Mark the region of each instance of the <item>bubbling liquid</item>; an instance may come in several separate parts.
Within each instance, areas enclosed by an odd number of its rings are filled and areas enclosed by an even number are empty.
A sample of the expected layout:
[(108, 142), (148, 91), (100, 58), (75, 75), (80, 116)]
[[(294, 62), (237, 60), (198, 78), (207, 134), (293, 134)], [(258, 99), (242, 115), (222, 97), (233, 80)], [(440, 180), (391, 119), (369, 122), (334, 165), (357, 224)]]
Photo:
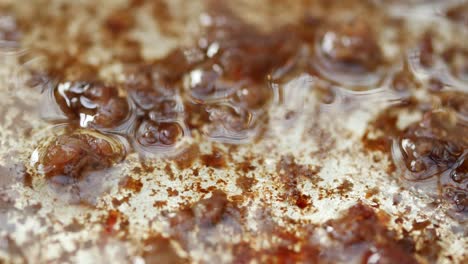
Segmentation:
[(54, 91), (55, 100), (62, 110), (70, 120), (78, 120), (81, 127), (110, 128), (116, 127), (124, 122), (130, 114), (130, 107), (127, 101), (124, 97), (120, 97), (116, 88), (103, 85), (84, 82), (67, 82), (58, 84)]
[[(63, 78), (80, 64), (64, 70), (65, 74), (58, 74), (60, 81), (47, 89), (46, 118), (50, 121), (68, 124), (82, 131), (123, 136), (132, 145), (128, 152), (135, 152), (146, 158), (170, 157), (183, 152), (198, 135), (207, 140), (230, 144), (248, 144), (259, 138), (270, 119), (271, 108), (278, 106), (285, 108), (288, 122), (297, 122), (309, 95), (317, 96), (319, 112), (341, 114), (357, 109), (384, 107), (414, 100), (415, 91), (424, 86), (424, 79), (430, 77), (458, 91), (458, 96), (446, 95), (444, 90), (437, 94), (442, 107), (451, 109), (447, 115), (436, 111), (428, 113), (422, 121), (412, 125), (394, 140), (393, 155), (396, 162), (406, 173), (406, 178), (412, 181), (423, 181), (446, 173), (453, 175), (448, 185), (464, 179), (461, 160), (465, 149), (467, 114), (465, 95), (465, 51), (461, 48), (447, 49), (443, 52), (436, 50), (431, 33), (424, 34), (407, 57), (395, 59), (400, 65), (389, 66), (390, 60), (384, 52), (382, 26), (371, 18), (345, 16), (342, 20), (306, 17), (298, 23), (278, 28), (272, 31), (263, 31), (245, 22), (227, 10), (218, 10), (218, 14), (206, 14), (202, 22), (201, 35), (194, 40), (195, 46), (177, 48), (163, 58), (124, 66), (124, 82), (112, 84), (103, 83), (89, 77), (90, 69), (84, 68), (85, 74), (77, 74), (72, 78)], [(57, 167), (52, 174), (67, 174), (78, 175), (84, 170), (107, 168), (119, 160), (105, 153), (105, 145), (94, 146), (71, 130), (56, 142), (40, 150), (58, 155), (41, 160), (48, 167)], [(102, 153), (102, 167), (94, 156), (87, 157), (89, 152)], [(84, 165), (77, 164), (78, 160), (87, 160)], [(57, 68), (50, 71), (52, 80)], [(82, 143), (85, 150), (78, 147)]]
[(424, 181), (438, 176), (443, 195), (453, 201), (458, 211), (466, 211), (466, 195), (468, 191), (468, 187), (466, 179), (466, 166), (465, 162), (468, 146), (468, 127), (460, 123), (455, 114), (449, 110), (443, 111), (440, 110), (426, 113), (421, 122), (418, 122), (409, 126), (398, 139), (393, 142), (392, 151), (394, 160), (398, 166), (403, 169), (405, 178), (411, 181)]
[(79, 129), (69, 133), (62, 133), (67, 131), (60, 128), (61, 134), (40, 143), (40, 146), (33, 152), (32, 159), (33, 164), (39, 172), (49, 178), (60, 176), (65, 176), (74, 179), (80, 179), (85, 171), (104, 169), (107, 168), (120, 161), (125, 157), (127, 149), (125, 143), (121, 138), (110, 135), (105, 135), (98, 132)]
[(382, 78), (379, 69), (383, 62), (383, 56), (375, 34), (373, 29), (368, 22), (362, 19), (356, 18), (352, 20), (326, 26), (323, 30), (319, 31), (315, 45), (315, 53), (316, 59), (311, 62), (319, 73), (329, 80), (342, 84), (354, 86), (370, 86), (374, 85)]
[(141, 122), (136, 131), (134, 137), (134, 142), (133, 146), (136, 150), (136, 151), (145, 156), (163, 156), (172, 155), (181, 150), (183, 144), (187, 141), (190, 136), (189, 132), (182, 122), (172, 121), (165, 121), (157, 122), (149, 120), (146, 120)]

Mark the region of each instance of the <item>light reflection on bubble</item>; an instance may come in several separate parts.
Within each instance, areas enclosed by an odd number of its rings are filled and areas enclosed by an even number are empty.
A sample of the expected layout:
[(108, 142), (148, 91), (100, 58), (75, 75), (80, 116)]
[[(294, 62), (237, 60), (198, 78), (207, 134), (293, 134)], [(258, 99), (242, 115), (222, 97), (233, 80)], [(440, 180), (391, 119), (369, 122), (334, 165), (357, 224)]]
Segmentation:
[(430, 67), (426, 67), (421, 64), (421, 51), (416, 48), (409, 51), (407, 57), (408, 62), (411, 70), (416, 77), (421, 80), (427, 80), (431, 78), (439, 81), (449, 88), (454, 90), (464, 92), (468, 92), (468, 83), (460, 79), (453, 75), (451, 71), (449, 65), (440, 58), (434, 56), (434, 64)]
[(189, 145), (192, 140), (190, 131), (183, 120), (174, 120), (170, 121), (166, 120), (167, 121), (160, 121), (156, 122), (148, 121), (143, 121), (137, 128), (133, 137), (132, 145), (136, 152), (146, 158), (174, 156), (181, 152)]
[(206, 110), (209, 114), (210, 123), (206, 124), (203, 130), (203, 134), (210, 140), (233, 144), (243, 144), (251, 142), (258, 134), (259, 130), (258, 117), (256, 113), (241, 107), (226, 103), (227, 104), (208, 106)]

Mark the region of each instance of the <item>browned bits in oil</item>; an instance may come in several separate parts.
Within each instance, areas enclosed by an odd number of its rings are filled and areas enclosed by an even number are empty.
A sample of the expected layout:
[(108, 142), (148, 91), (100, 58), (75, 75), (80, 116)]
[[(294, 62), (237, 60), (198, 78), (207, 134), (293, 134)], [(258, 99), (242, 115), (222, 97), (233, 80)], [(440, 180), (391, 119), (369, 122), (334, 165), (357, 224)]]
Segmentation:
[(456, 5), (450, 9), (446, 12), (446, 16), (451, 20), (457, 23), (459, 23), (465, 26), (468, 26), (468, 5), (466, 2), (458, 5)]
[(200, 223), (202, 226), (206, 226), (216, 225), (220, 221), (221, 221), (227, 207), (228, 201), (225, 192), (216, 191), (212, 193), (211, 198), (203, 200), (198, 202), (196, 206), (192, 208), (193, 211), (196, 216), (202, 216), (200, 219)]
[(132, 177), (128, 176), (124, 178), (119, 184), (122, 188), (133, 192), (135, 193), (139, 193), (141, 190), (143, 186), (143, 184), (140, 179), (136, 179)]
[(252, 171), (256, 169), (257, 168), (253, 165), (252, 165), (250, 160), (248, 159), (241, 162), (237, 163), (236, 169), (244, 173), (249, 173), (247, 172)]
[[(400, 133), (396, 125), (398, 118), (397, 112), (388, 109), (377, 116), (374, 120), (370, 122), (366, 131), (362, 138), (362, 141), (365, 151), (377, 151), (386, 152), (390, 151), (391, 142), (393, 137), (398, 135)], [(371, 135), (374, 133), (379, 133), (376, 135)]]
[(167, 201), (156, 201), (153, 203), (153, 207), (158, 208), (162, 208), (167, 205)]
[(416, 89), (420, 87), (420, 85), (409, 68), (408, 63), (405, 63), (402, 69), (396, 72), (392, 78), (390, 86), (393, 90), (399, 93), (402, 97), (402, 103), (410, 104), (411, 97)]
[(422, 230), (426, 228), (430, 225), (431, 225), (431, 222), (428, 220), (426, 220), (424, 221), (419, 222), (415, 221), (413, 223), (413, 230)]
[(396, 239), (396, 235), (388, 229), (372, 208), (359, 203), (346, 211), (341, 218), (330, 220), (325, 225), (329, 227), (329, 236), (343, 245), (345, 249), (358, 245), (366, 245), (350, 254), (365, 263), (372, 259), (374, 254), (378, 254), (382, 263), (415, 263), (416, 261), (412, 255), (411, 249), (404, 246), (401, 242)]
[(286, 192), (286, 196), (288, 199), (292, 199), (292, 202), (302, 209), (311, 203), (309, 201), (310, 197), (302, 194), (298, 187), (299, 180), (302, 178), (310, 179), (314, 181), (318, 180), (314, 179), (320, 171), (320, 167), (314, 167), (302, 165), (296, 163), (293, 156), (287, 155), (289, 156), (282, 156), (281, 160), (277, 164), (277, 170), (279, 174), (281, 182), (284, 184), (284, 188)]
[(354, 184), (348, 180), (344, 180), (338, 187), (337, 185), (337, 192), (340, 196), (345, 197), (346, 197), (347, 193), (350, 193), (348, 192), (352, 191)]
[(175, 180), (175, 175), (169, 163), (166, 163), (165, 167), (164, 165), (164, 170), (166, 174), (169, 178), (171, 180)]
[(132, 196), (133, 195), (129, 194), (120, 199), (114, 198), (113, 198), (111, 202), (112, 202), (113, 207), (116, 208), (123, 204), (124, 203), (128, 203), (130, 199)]
[(240, 228), (239, 223), (241, 216), (241, 210), (236, 203), (232, 202), (227, 199), (227, 195), (223, 192), (215, 189), (211, 194), (210, 198), (203, 199), (182, 210), (178, 211), (175, 216), (170, 218), (169, 220), (171, 227), (171, 234), (181, 243), (182, 247), (186, 247), (191, 242), (190, 240), (189, 233), (194, 231), (196, 225), (199, 229), (197, 235), (204, 242), (205, 238), (211, 234), (217, 226), (222, 225), (227, 228)]
[[(278, 263), (320, 263), (320, 250), (318, 246), (313, 244), (308, 241), (302, 241), (301, 238), (296, 237), (292, 234), (290, 234), (285, 231), (279, 231), (274, 233), (281, 242), (274, 246), (274, 247), (262, 250), (256, 250), (246, 243), (240, 243), (235, 245), (233, 249), (233, 254), (235, 257), (234, 263), (249, 263), (254, 260), (257, 262)], [(300, 247), (300, 250), (295, 250), (293, 246)]]
[(225, 155), (220, 149), (214, 148), (211, 154), (202, 155), (201, 158), (203, 165), (210, 167), (216, 168), (218, 169), (225, 168), (227, 163), (226, 164)]
[(33, 188), (33, 184), (32, 182), (33, 178), (31, 174), (27, 172), (24, 172), (23, 177), (23, 183), (26, 187)]
[[(157, 85), (170, 87), (176, 85), (186, 73), (190, 71), (195, 65), (201, 62), (204, 57), (200, 50), (196, 48), (191, 50), (177, 49), (171, 52), (164, 58), (156, 62), (152, 66), (152, 79), (153, 83)], [(190, 52), (194, 53), (190, 58), (186, 54)]]
[(379, 191), (379, 188), (375, 187), (373, 188), (372, 188), (366, 191), (365, 196), (366, 199), (368, 199), (373, 196), (379, 193), (380, 189)]
[(257, 86), (253, 85), (249, 85), (237, 91), (235, 98), (241, 105), (245, 105), (248, 109), (262, 109), (265, 105), (270, 99), (272, 95), (272, 89), (266, 85), (261, 85)]
[(179, 256), (176, 251), (174, 247), (171, 243), (170, 239), (164, 237), (160, 235), (156, 234), (151, 236), (147, 239), (144, 242), (142, 257), (146, 263), (170, 263), (179, 264), (188, 263), (188, 260)]
[(164, 91), (158, 91), (148, 88), (140, 88), (136, 89), (132, 89), (130, 92), (130, 95), (139, 108), (141, 110), (147, 113), (148, 118), (154, 121), (160, 120), (175, 119), (177, 118), (181, 111), (181, 109), (178, 109), (179, 105), (174, 94), (170, 91), (162, 90)]
[[(148, 21), (137, 16), (148, 7), (160, 34), (177, 40), (179, 32), (190, 28), (188, 18), (169, 1), (130, 0), (128, 8), (119, 7), (99, 19), (98, 36), (88, 34), (89, 27), (72, 27), (65, 4), (57, 16), (32, 10), (33, 21), (21, 26), (27, 36), (43, 30), (36, 25), (50, 24), (51, 34), (39, 35), (39, 42), (30, 44), (35, 53), (46, 55), (48, 66), (34, 77), (61, 81), (53, 92), (55, 102), (66, 116), (70, 130), (53, 140), (41, 153), (39, 169), (49, 178), (64, 175), (77, 181), (89, 171), (106, 169), (125, 158), (122, 146), (116, 147), (106, 133), (117, 133), (132, 145), (131, 151), (140, 152), (140, 145), (150, 152), (169, 152), (180, 145), (185, 146), (161, 166), (169, 179), (191, 184), (183, 192), (178, 188), (165, 186), (168, 198), (178, 196), (182, 201), (209, 194), (200, 200), (166, 216), (166, 209), (173, 201), (153, 200), (153, 210), (167, 218), (170, 226), (165, 235), (149, 234), (139, 252), (146, 263), (186, 263), (190, 261), (177, 253), (176, 243), (191, 256), (196, 243), (202, 243), (207, 253), (232, 250), (234, 263), (319, 263), (353, 262), (366, 263), (417, 263), (412, 254), (419, 253), (437, 260), (437, 236), (429, 221), (413, 222), (413, 229), (424, 234), (424, 248), (416, 247), (407, 231), (403, 230), (404, 239), (400, 240), (387, 226), (388, 216), (361, 203), (350, 208), (339, 217), (317, 227), (306, 221), (289, 219), (287, 215), (268, 214), (270, 196), (286, 202), (295, 210), (313, 210), (313, 196), (301, 190), (303, 180), (319, 190), (319, 198), (347, 198), (353, 189), (353, 182), (342, 174), (336, 188), (326, 189), (318, 186), (320, 167), (298, 163), (293, 155), (285, 155), (278, 160), (273, 181), (279, 181), (281, 189), (260, 197), (254, 192), (258, 189), (257, 169), (249, 158), (235, 165), (231, 149), (227, 152), (215, 147), (210, 154), (200, 155), (198, 140), (210, 140), (236, 144), (252, 142), (270, 120), (269, 108), (275, 104), (272, 82), (281, 82), (305, 72), (326, 85), (313, 88), (319, 102), (333, 105), (342, 95), (333, 88), (337, 82), (345, 88), (359, 82), (353, 77), (382, 77), (375, 86), (386, 85), (388, 77), (392, 94), (403, 95), (406, 105), (427, 112), (423, 119), (400, 131), (397, 127), (399, 111), (389, 108), (371, 123), (362, 140), (365, 152), (380, 151), (377, 162), (397, 144), (402, 157), (404, 173), (413, 182), (436, 176), (441, 194), (455, 205), (458, 211), (467, 212), (467, 179), (468, 166), (466, 119), (468, 115), (468, 100), (465, 92), (451, 92), (444, 80), (430, 77), (429, 86), (416, 91), (424, 93), (430, 90), (430, 101), (425, 107), (416, 102), (414, 90), (427, 84), (419, 83), (408, 66), (395, 74), (392, 66), (384, 70), (387, 62), (387, 46), (380, 46), (380, 42), (393, 34), (393, 26), (398, 25), (397, 35), (403, 35), (404, 19), (386, 17), (373, 7), (377, 1), (364, 1), (365, 13), (352, 9), (357, 1), (305, 1), (309, 7), (317, 4), (318, 8), (303, 8), (315, 14), (289, 25), (272, 27), (272, 31), (249, 24), (229, 10), (228, 5), (219, 1), (207, 1), (208, 10), (202, 16), (201, 34), (192, 40), (193, 46), (175, 48), (161, 59), (149, 60), (137, 40), (141, 35), (141, 21), (146, 28)], [(417, 41), (422, 67), (432, 68), (442, 58), (458, 81), (468, 80), (467, 53), (464, 47), (450, 47), (439, 55), (436, 35), (428, 32)], [(150, 162), (132, 171), (138, 175), (124, 177), (118, 186), (125, 197), (110, 200), (116, 209), (136, 194), (146, 192), (141, 177), (155, 172), (156, 167)], [(211, 187), (197, 179), (199, 172), (228, 169), (232, 164), (237, 171), (236, 185), (242, 190), (242, 195), (232, 196), (217, 189), (232, 184), (232, 178), (216, 179)], [(260, 234), (250, 233), (241, 202), (251, 202), (244, 197), (260, 198), (259, 214), (266, 215), (256, 223)], [(111, 209), (103, 219), (105, 235), (115, 235), (125, 224), (125, 214)], [(20, 36), (16, 23), (3, 23), (4, 16), (0, 15), (0, 41), (18, 41)], [(446, 16), (456, 23), (467, 24), (466, 4), (447, 11)], [(312, 154), (314, 159), (324, 157), (323, 139), (331, 136), (321, 131), (318, 150)], [(364, 195), (368, 202), (378, 202), (378, 189), (369, 187)], [(314, 233), (319, 228), (328, 234), (327, 245), (320, 243)], [(103, 82), (102, 77), (116, 69), (119, 76), (112, 82)], [(351, 10), (355, 18), (334, 11), (335, 5)], [(78, 123), (96, 134), (83, 134), (77, 131)], [(257, 236), (266, 237), (267, 243), (253, 246)], [(32, 176), (25, 172), (24, 185), (32, 186)], [(390, 163), (387, 171), (390, 175), (397, 170), (396, 163)], [(276, 22), (273, 5), (275, 1), (271, 1), (271, 22)], [(386, 24), (373, 23), (378, 15)], [(187, 146), (180, 144), (193, 139), (197, 142)], [(51, 42), (62, 43), (57, 47), (48, 49)], [(88, 12), (99, 14), (100, 10), (90, 7)], [(399, 204), (402, 197), (396, 195), (393, 204)], [(258, 162), (260, 167), (268, 166), (261, 158)], [(181, 179), (187, 172), (194, 179)], [(196, 196), (186, 195), (190, 187)], [(181, 17), (186, 27), (178, 27)], [(165, 43), (149, 43), (156, 48)], [(102, 56), (93, 53), (104, 49)], [(444, 108), (432, 111), (435, 105)], [(172, 162), (179, 169), (173, 171)], [(395, 36), (402, 42), (405, 37)], [(306, 212), (299, 211), (300, 218)], [(401, 61), (405, 55), (395, 59)]]
[(374, 32), (369, 23), (362, 19), (356, 18), (348, 22), (342, 23), (336, 25), (330, 26), (325, 30), (320, 33), (319, 42), (320, 40), (320, 50), (323, 54), (333, 65), (337, 70), (342, 70), (354, 72), (365, 72), (374, 71), (382, 62), (382, 54)]
[(127, 31), (133, 27), (134, 22), (134, 18), (131, 12), (128, 12), (128, 10), (117, 10), (108, 17), (105, 22), (106, 29), (113, 34), (116, 35), (120, 34)]
[[(216, 15), (228, 19), (234, 23), (215, 26), (207, 27), (207, 37), (208, 43), (216, 43), (219, 47), (219, 52), (213, 55), (214, 62), (220, 65), (224, 71), (227, 78), (231, 80), (238, 80), (249, 79), (255, 82), (261, 82), (265, 80), (267, 74), (270, 74), (272, 70), (284, 64), (297, 50), (298, 45), (297, 38), (293, 32), (287, 29), (281, 30), (268, 34), (260, 32), (250, 25), (247, 24), (227, 11), (226, 14)], [(275, 53), (275, 57), (270, 55)]]
[(113, 163), (122, 159), (124, 154), (120, 148), (112, 145), (113, 143), (102, 138), (98, 138), (91, 135), (83, 134), (72, 134), (70, 135), (62, 135), (58, 137), (44, 150), (45, 154), (42, 160), (40, 161), (46, 176), (51, 177), (60, 175), (69, 176), (73, 178), (80, 178), (83, 172), (90, 170), (97, 170), (110, 167)]
[(254, 178), (244, 176), (240, 176), (236, 181), (236, 185), (245, 193), (249, 193), (252, 192), (252, 188), (258, 181)]
[(301, 195), (297, 196), (295, 203), (296, 206), (301, 209), (304, 209), (311, 205), (311, 197), (307, 195), (303, 194), (299, 194)]
[[(179, 169), (185, 169), (190, 168), (196, 159), (198, 158), (200, 154), (198, 145), (194, 144), (185, 149), (182, 153), (179, 154), (175, 157), (173, 159)], [(194, 175), (197, 176), (199, 175)]]
[(121, 216), (121, 213), (118, 211), (114, 210), (110, 210), (104, 224), (105, 231), (108, 233), (115, 231), (115, 227)]
[(172, 197), (175, 197), (179, 195), (179, 193), (176, 189), (170, 188), (168, 188), (167, 191), (168, 195)]

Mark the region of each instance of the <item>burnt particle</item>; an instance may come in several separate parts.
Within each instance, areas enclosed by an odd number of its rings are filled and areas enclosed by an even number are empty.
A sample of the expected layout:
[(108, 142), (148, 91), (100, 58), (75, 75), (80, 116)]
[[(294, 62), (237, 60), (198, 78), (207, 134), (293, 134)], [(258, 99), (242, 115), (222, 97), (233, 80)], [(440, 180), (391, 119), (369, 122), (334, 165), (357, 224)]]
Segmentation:
[(121, 9), (123, 10), (118, 10), (113, 12), (105, 21), (105, 27), (111, 34), (115, 35), (119, 35), (129, 30), (133, 27), (135, 22), (134, 19), (133, 13), (126, 9)]
[(277, 164), (277, 170), (279, 174), (280, 179), (284, 186), (284, 189), (286, 193), (286, 197), (293, 203), (302, 209), (309, 205), (309, 196), (302, 194), (298, 187), (299, 179), (303, 178), (310, 179), (316, 182), (322, 179), (316, 177), (321, 168), (317, 166), (303, 165), (296, 163), (294, 158), (291, 154), (286, 156), (282, 156), (280, 160)]
[(340, 185), (336, 187), (336, 193), (343, 197), (353, 189), (354, 184), (348, 180), (344, 180)]
[(24, 172), (23, 177), (23, 183), (26, 187), (33, 188), (33, 185), (32, 180), (33, 182), (32, 175), (30, 173), (26, 172)]
[[(385, 224), (379, 217), (372, 208), (361, 203), (358, 204), (348, 209), (340, 218), (331, 220), (325, 223), (325, 225), (329, 231), (329, 236), (334, 240), (338, 242), (346, 248), (351, 248), (356, 245), (366, 245), (359, 250), (349, 253), (365, 262), (369, 260), (373, 254), (378, 253), (383, 263), (392, 263), (396, 261), (400, 263), (417, 263), (413, 255), (410, 248), (402, 245), (396, 237), (395, 233), (387, 228)], [(373, 248), (376, 249), (372, 252), (367, 249)]]
[(179, 193), (176, 189), (170, 188), (167, 189), (168, 196), (173, 197), (175, 197), (179, 195)]
[(119, 184), (123, 189), (128, 190), (129, 190), (135, 193), (139, 193), (141, 190), (143, 186), (143, 184), (140, 179), (136, 179), (132, 177), (128, 176), (124, 178)]
[(121, 217), (121, 213), (118, 211), (114, 210), (110, 210), (108, 213), (107, 217), (104, 222), (104, 229), (107, 233), (111, 233), (115, 231), (116, 231), (116, 225), (120, 219)]
[(237, 227), (241, 219), (242, 211), (235, 202), (228, 200), (226, 193), (216, 189), (211, 192), (211, 197), (199, 201), (185, 208), (178, 211), (175, 216), (169, 219), (172, 228), (172, 232), (180, 241), (184, 242), (187, 235), (197, 226), (200, 228), (200, 236), (219, 225), (223, 225), (225, 224), (231, 227)]
[(227, 164), (225, 159), (225, 155), (220, 149), (214, 148), (211, 154), (202, 155), (201, 158), (202, 164), (206, 166), (214, 168), (219, 169), (225, 168)]
[(179, 264), (188, 263), (188, 260), (179, 256), (176, 250), (172, 244), (170, 239), (163, 237), (162, 235), (156, 234), (157, 235), (152, 235), (143, 242), (144, 246), (143, 247), (142, 257), (146, 263), (170, 263)]
[(296, 206), (300, 208), (300, 209), (304, 209), (311, 205), (310, 196), (302, 194), (298, 196), (296, 200)]
[(158, 208), (162, 208), (167, 205), (167, 201), (156, 201), (153, 203), (153, 207)]
[(244, 160), (246, 161), (239, 162), (236, 167), (238, 171), (240, 171), (244, 173), (247, 173), (251, 171), (255, 170), (256, 167), (250, 163), (252, 162), (248, 160)]
[(198, 145), (194, 144), (188, 147), (179, 154), (173, 158), (174, 161), (179, 169), (187, 169), (191, 167), (194, 162), (199, 156), (200, 154)]
[(418, 221), (414, 221), (413, 224), (413, 230), (422, 230), (429, 226), (430, 224), (431, 226), (431, 221), (427, 220), (419, 222)]
[(237, 178), (236, 183), (236, 184), (244, 193), (248, 193), (252, 192), (252, 187), (257, 184), (258, 181), (255, 178), (251, 177), (241, 176)]
[(371, 188), (367, 190), (365, 194), (365, 198), (368, 199), (375, 195), (379, 193), (380, 191), (378, 187), (373, 187), (375, 188)]
[(171, 180), (175, 180), (176, 178), (174, 173), (169, 163), (166, 163), (165, 167), (164, 165), (164, 170), (166, 174), (169, 178)]

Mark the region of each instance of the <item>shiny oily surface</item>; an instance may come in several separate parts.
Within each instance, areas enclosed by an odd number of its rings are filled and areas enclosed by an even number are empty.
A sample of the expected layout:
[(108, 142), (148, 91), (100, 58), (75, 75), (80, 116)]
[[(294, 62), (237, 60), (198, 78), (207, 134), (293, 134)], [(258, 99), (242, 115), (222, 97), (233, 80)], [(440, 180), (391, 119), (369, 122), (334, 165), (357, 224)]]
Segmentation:
[(467, 250), (468, 176), (468, 84), (466, 2), (462, 1), (273, 1), (180, 1), (110, 0), (71, 2), (34, 0), (27, 3), (8, 1), (0, 3), (0, 99), (0, 196), (0, 260), (9, 263), (91, 263), (465, 263)]

